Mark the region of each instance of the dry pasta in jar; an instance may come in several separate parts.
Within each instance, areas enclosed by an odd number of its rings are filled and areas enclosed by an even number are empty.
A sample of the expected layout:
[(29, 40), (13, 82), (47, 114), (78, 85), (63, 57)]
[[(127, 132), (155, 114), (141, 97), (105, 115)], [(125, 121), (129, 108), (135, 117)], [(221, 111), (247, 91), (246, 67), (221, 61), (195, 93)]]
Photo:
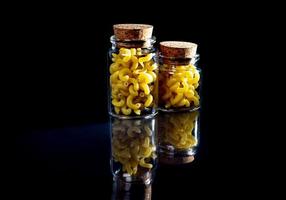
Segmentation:
[(123, 179), (128, 182), (137, 181), (142, 181), (145, 183), (152, 179), (152, 173), (155, 166), (157, 156), (156, 155), (156, 147), (154, 138), (156, 129), (155, 118), (149, 119), (124, 119), (112, 118), (111, 128), (112, 164), (112, 170), (115, 177)]
[(196, 65), (196, 61), (198, 60), (198, 56), (196, 53), (197, 45), (193, 43), (187, 42), (168, 41), (160, 43), (159, 62), (160, 62), (159, 71), (159, 109), (163, 111), (169, 112), (189, 110), (197, 110), (200, 106), (200, 75), (201, 71)]
[(191, 156), (195, 155), (198, 146), (199, 138), (199, 110), (195, 111), (188, 111), (177, 113), (179, 112), (167, 113), (160, 113), (159, 117), (158, 134), (158, 140), (160, 152), (160, 156), (163, 155), (173, 155), (173, 161), (176, 157), (183, 158), (181, 157)]
[(155, 42), (155, 37), (152, 37), (153, 26), (149, 25), (135, 24), (118, 24), (114, 26), (114, 34), (111, 38), (112, 47), (109, 52), (109, 102), (109, 113), (113, 116), (127, 119), (132, 118), (153, 117), (156, 113), (158, 98), (158, 65), (156, 61), (155, 50), (153, 46)]

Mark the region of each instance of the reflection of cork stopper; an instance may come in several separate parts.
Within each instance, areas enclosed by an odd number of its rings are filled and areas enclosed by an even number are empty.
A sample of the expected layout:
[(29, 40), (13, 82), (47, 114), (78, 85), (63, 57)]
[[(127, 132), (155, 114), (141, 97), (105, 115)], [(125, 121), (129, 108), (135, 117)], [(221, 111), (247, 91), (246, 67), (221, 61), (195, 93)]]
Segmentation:
[(136, 174), (137, 175), (129, 175), (128, 173), (124, 173), (122, 172), (116, 176), (114, 177), (117, 179), (123, 182), (128, 183), (141, 183), (148, 184), (152, 182), (152, 177), (153, 175), (151, 170), (146, 168), (142, 168), (140, 167)]
[(115, 37), (119, 40), (143, 40), (143, 41), (151, 38), (152, 36), (153, 27), (152, 25), (142, 24), (115, 24), (117, 25), (113, 25), (114, 33)]
[(165, 155), (163, 154), (159, 156), (159, 163), (163, 164), (172, 165), (176, 165), (185, 164), (193, 162), (195, 158), (193, 158), (195, 157), (191, 155), (181, 156), (177, 156)]
[(196, 54), (197, 48), (197, 44), (189, 42), (171, 41), (163, 41), (165, 42), (160, 42), (160, 51), (163, 56), (168, 57), (174, 57), (187, 58), (191, 58), (195, 56)]

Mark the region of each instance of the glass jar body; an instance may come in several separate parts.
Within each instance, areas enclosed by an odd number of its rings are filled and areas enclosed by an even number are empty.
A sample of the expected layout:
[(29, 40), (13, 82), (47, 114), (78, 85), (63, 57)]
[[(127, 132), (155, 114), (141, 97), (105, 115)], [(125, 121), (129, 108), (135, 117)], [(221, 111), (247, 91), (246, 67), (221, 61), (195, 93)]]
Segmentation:
[(110, 48), (108, 58), (109, 64), (109, 88), (108, 92), (109, 98), (109, 114), (122, 119), (139, 118), (151, 118), (157, 113), (158, 95), (158, 66), (154, 47), (155, 39), (151, 39), (147, 41), (116, 41), (115, 37), (111, 37), (112, 48)]
[(196, 65), (196, 61), (198, 60), (198, 56), (188, 59), (186, 58), (181, 59), (179, 58), (166, 58), (162, 57), (160, 58), (159, 73), (159, 110), (167, 112), (173, 112), (191, 110), (197, 110), (200, 106), (200, 99), (201, 71)]

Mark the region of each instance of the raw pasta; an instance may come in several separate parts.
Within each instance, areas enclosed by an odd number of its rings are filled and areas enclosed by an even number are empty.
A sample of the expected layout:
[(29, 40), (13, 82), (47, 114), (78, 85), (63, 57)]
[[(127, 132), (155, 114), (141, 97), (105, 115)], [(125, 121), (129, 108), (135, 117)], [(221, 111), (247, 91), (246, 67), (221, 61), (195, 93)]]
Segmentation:
[(152, 142), (152, 137), (154, 133), (153, 133), (149, 123), (139, 120), (116, 120), (112, 125), (112, 151), (113, 159), (121, 164), (123, 172), (127, 173), (130, 175), (136, 175), (140, 167), (149, 169), (153, 168), (151, 160), (156, 158), (155, 151), (156, 150), (155, 146)]
[(111, 64), (109, 69), (110, 73), (111, 97), (112, 98), (111, 102), (114, 110), (116, 114), (130, 115), (133, 113), (137, 115), (141, 115), (142, 111), (145, 109), (154, 107), (155, 103), (154, 104), (156, 92), (154, 88), (156, 86), (157, 76), (157, 64), (153, 61), (154, 53), (150, 53), (143, 56), (141, 48), (130, 48), (132, 49), (124, 48), (120, 48), (119, 53), (112, 53), (112, 59), (113, 63)]

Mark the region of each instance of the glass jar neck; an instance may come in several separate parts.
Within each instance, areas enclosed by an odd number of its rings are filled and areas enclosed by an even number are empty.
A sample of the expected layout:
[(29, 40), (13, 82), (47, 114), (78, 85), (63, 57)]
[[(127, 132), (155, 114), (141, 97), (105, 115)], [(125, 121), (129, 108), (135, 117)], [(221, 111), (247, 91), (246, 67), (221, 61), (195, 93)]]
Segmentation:
[(121, 40), (117, 39), (114, 35), (112, 37), (111, 35), (110, 41), (112, 45), (112, 49), (121, 48), (137, 48), (152, 49), (155, 42), (156, 42), (156, 38), (154, 36), (151, 38), (144, 40)]
[(185, 57), (169, 57), (163, 56), (160, 52), (159, 55), (159, 61), (161, 64), (174, 65), (191, 65), (189, 64), (195, 65), (196, 63), (199, 59), (199, 55), (197, 54), (193, 57), (189, 58)]

